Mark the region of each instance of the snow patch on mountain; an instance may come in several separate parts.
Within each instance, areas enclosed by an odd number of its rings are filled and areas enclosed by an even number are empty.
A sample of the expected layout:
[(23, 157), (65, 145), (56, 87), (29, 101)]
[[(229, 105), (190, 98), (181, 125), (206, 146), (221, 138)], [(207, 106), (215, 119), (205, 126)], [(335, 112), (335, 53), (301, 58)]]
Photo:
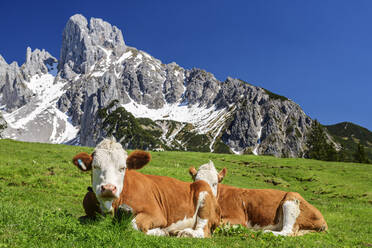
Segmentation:
[(261, 126), (260, 127), (257, 133), (258, 141), (257, 139), (257, 144), (255, 146), (254, 150), (251, 152), (255, 155), (258, 155), (258, 149), (261, 143), (262, 127), (262, 118), (259, 123), (260, 123)]
[(49, 66), (49, 73), (41, 75), (37, 75), (32, 76), (29, 82), (25, 82), (26, 86), (34, 93), (34, 95), (27, 104), (17, 109), (10, 113), (2, 112), (4, 118), (8, 124), (8, 128), (4, 131), (4, 136), (8, 138), (15, 138), (18, 140), (57, 143), (63, 143), (75, 138), (79, 130), (69, 122), (69, 118), (66, 114), (61, 112), (56, 106), (56, 102), (64, 93), (65, 82), (55, 80), (55, 76), (56, 65)]
[(201, 107), (194, 105), (186, 105), (178, 103), (170, 104), (165, 104), (163, 108), (155, 109), (151, 109), (144, 105), (136, 103), (136, 102), (132, 100), (128, 103), (122, 105), (127, 111), (131, 113), (137, 118), (149, 118), (155, 121), (158, 120), (171, 120), (183, 123), (191, 123), (196, 127), (196, 131), (201, 134), (205, 134), (211, 130), (213, 126), (209, 126), (217, 117), (221, 116), (221, 114), (226, 112), (226, 109), (218, 109), (214, 106), (209, 108)]

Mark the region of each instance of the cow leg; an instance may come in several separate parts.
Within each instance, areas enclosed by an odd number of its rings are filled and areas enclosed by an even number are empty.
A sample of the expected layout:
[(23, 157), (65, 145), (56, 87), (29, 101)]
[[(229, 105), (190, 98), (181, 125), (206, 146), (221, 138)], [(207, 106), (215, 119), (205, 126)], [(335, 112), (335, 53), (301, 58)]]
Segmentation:
[(139, 213), (132, 221), (132, 225), (134, 229), (139, 230), (149, 235), (160, 236), (168, 236), (168, 234), (164, 229), (160, 228), (166, 225), (166, 220), (162, 215), (158, 215), (143, 213)]
[[(141, 213), (132, 219), (131, 224), (133, 228), (133, 229), (142, 231), (149, 235), (160, 236), (167, 236), (167, 232), (160, 228), (155, 228), (149, 229), (150, 227), (149, 226), (156, 224), (156, 221), (148, 221), (151, 218), (146, 218), (146, 214)], [(132, 215), (133, 216), (135, 214), (132, 208), (129, 206), (125, 204), (121, 204), (119, 207), (118, 212), (125, 215), (126, 216)], [(147, 221), (143, 221), (144, 220), (145, 220)]]
[(326, 222), (323, 216), (319, 210), (315, 207), (309, 203), (298, 194), (299, 195), (295, 198), (298, 198), (300, 202), (300, 214), (298, 218), (296, 223), (299, 227), (299, 232), (295, 234), (298, 235), (302, 235), (306, 233), (314, 231), (315, 232), (323, 231), (327, 230), (328, 227)]
[[(210, 236), (210, 228), (213, 223), (213, 217), (218, 217), (215, 214), (215, 205), (212, 196), (205, 191), (199, 192), (199, 195), (196, 210), (194, 217), (194, 219), (196, 215), (196, 220), (194, 228), (186, 228), (178, 232), (177, 235), (179, 237), (187, 237), (202, 238)], [(215, 222), (218, 222), (217, 218)]]
[(298, 231), (299, 227), (297, 220), (301, 212), (300, 209), (300, 200), (297, 193), (295, 193), (289, 192), (285, 198), (282, 205), (283, 217), (283, 227), (281, 231), (272, 231), (268, 230), (264, 232), (271, 232), (276, 236), (280, 235), (281, 236), (289, 236), (294, 234)]

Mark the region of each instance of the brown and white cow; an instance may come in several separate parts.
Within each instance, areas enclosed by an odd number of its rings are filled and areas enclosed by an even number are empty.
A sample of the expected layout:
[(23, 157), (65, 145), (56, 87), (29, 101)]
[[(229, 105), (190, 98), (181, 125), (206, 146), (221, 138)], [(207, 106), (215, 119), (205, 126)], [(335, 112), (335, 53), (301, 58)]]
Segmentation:
[(161, 236), (172, 235), (192, 237), (208, 237), (220, 221), (220, 209), (208, 183), (202, 180), (194, 183), (184, 182), (165, 176), (147, 175), (137, 172), (136, 169), (140, 169), (150, 161), (150, 154), (143, 151), (134, 151), (128, 156), (120, 144), (113, 139), (106, 139), (99, 143), (92, 154), (80, 153), (73, 158), (73, 163), (80, 169), (84, 171), (92, 171), (92, 184), (93, 192), (88, 192), (84, 199), (83, 204), (87, 215), (93, 216), (97, 212), (113, 212), (121, 208), (132, 211), (134, 217), (132, 224), (135, 229), (140, 230), (147, 234)]
[[(251, 189), (239, 188), (222, 184), (215, 185), (210, 181), (213, 192), (217, 198), (221, 211), (221, 218), (223, 223), (240, 224), (249, 228), (266, 230), (264, 232), (271, 232), (275, 235), (290, 236), (301, 235), (310, 232), (327, 230), (328, 227), (326, 222), (319, 210), (309, 203), (299, 194), (295, 192), (288, 192), (270, 189)], [(210, 171), (206, 171), (202, 165), (198, 171), (193, 167), (189, 168), (189, 172), (195, 182), (202, 180), (208, 181), (218, 176), (220, 182), (226, 174), (226, 167), (218, 174), (216, 170), (212, 176)]]

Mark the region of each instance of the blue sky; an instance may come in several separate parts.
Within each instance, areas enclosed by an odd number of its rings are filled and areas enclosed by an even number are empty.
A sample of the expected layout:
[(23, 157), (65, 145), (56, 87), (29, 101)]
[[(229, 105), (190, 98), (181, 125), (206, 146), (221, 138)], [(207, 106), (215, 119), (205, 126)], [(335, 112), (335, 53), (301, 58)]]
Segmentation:
[(228, 76), (236, 77), (279, 94), (284, 95), (298, 103), (310, 117), (318, 119), (322, 124), (332, 124), (343, 121), (350, 121), (372, 130), (372, 1), (366, 0), (349, 1), (335, 0), (241, 0), (213, 1), (207, 0), (189, 1), (109, 1), (0, 1), (0, 53), (8, 63), (16, 61), (20, 64), (24, 63), (26, 47), (43, 48), (58, 58), (60, 49), (63, 27), (72, 14), (80, 13), (87, 17), (99, 17), (122, 29), (125, 42), (129, 45), (145, 51), (166, 63), (174, 61), (186, 68), (198, 67), (213, 73), (222, 82)]

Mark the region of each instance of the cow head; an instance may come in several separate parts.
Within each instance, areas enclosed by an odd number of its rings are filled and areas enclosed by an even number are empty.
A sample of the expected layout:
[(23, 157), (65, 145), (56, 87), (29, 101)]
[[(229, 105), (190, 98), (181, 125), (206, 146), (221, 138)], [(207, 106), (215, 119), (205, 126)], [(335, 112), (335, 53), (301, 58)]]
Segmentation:
[(84, 171), (88, 171), (92, 170), (92, 187), (100, 204), (100, 208), (105, 212), (108, 212), (112, 210), (112, 201), (118, 198), (123, 190), (125, 173), (126, 173), (126, 169), (140, 169), (149, 162), (151, 158), (149, 152), (139, 151), (134, 151), (128, 156), (126, 151), (122, 147), (120, 143), (118, 143), (113, 139), (105, 139), (99, 143), (92, 154), (82, 153), (77, 154), (73, 159), (73, 163), (80, 169)]
[(226, 175), (227, 169), (225, 168), (218, 173), (212, 161), (209, 161), (209, 163), (200, 166), (198, 170), (197, 171), (194, 167), (190, 167), (189, 172), (192, 177), (193, 181), (203, 180), (207, 182), (210, 186), (215, 197), (216, 195), (217, 197), (217, 191), (218, 183), (220, 183)]

